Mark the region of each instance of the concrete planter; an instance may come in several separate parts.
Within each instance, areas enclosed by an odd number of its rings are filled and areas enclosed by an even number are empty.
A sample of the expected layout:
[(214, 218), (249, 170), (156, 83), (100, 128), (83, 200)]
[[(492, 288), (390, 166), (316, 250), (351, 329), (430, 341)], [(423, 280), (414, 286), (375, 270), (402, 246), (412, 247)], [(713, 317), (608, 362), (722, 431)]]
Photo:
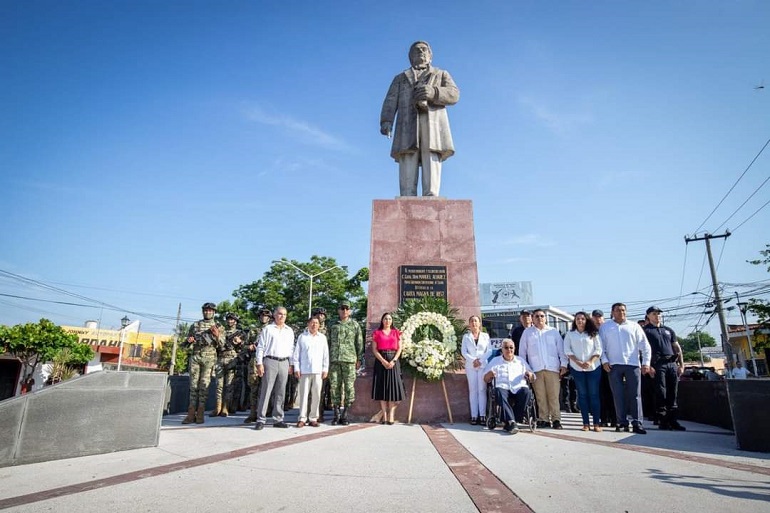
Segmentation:
[(727, 385), (725, 381), (680, 381), (678, 398), (679, 414), (679, 419), (720, 427), (731, 430), (733, 429), (733, 422), (730, 409), (730, 403), (728, 398)]
[(770, 380), (756, 379), (748, 380), (727, 380), (727, 389), (730, 402), (732, 417), (738, 448), (746, 451), (770, 452), (770, 434), (767, 428), (770, 423)]
[[(186, 413), (189, 405), (190, 385), (190, 379), (189, 375), (176, 375), (168, 377), (168, 383), (166, 389), (166, 407), (164, 410), (164, 415), (182, 413)], [(216, 394), (217, 378), (212, 378), (209, 386), (206, 404), (206, 411), (214, 409), (216, 399)]]

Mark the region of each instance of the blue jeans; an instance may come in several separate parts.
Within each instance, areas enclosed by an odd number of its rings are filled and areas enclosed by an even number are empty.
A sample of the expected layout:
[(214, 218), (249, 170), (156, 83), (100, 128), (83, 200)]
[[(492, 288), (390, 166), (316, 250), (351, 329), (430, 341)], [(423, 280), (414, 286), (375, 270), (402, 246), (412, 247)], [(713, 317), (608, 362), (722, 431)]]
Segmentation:
[(612, 391), (616, 412), (617, 426), (628, 426), (628, 416), (630, 416), (634, 425), (641, 425), (640, 398), (641, 372), (640, 367), (631, 365), (618, 365), (611, 365), (610, 378), (610, 384)]
[(601, 411), (600, 404), (600, 386), (602, 367), (598, 367), (592, 371), (577, 371), (571, 367), (570, 374), (572, 376), (577, 389), (578, 397), (578, 402), (582, 417), (583, 425), (589, 425), (589, 412), (593, 417), (594, 425), (600, 425), (600, 415)]

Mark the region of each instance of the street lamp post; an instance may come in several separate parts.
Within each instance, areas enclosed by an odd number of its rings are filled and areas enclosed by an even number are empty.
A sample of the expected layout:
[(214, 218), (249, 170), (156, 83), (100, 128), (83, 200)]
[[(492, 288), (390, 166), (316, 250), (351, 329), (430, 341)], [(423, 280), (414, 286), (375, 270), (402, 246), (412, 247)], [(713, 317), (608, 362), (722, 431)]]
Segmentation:
[(696, 337), (698, 345), (698, 349), (701, 367), (704, 367), (704, 363), (702, 350), (700, 338), (700, 332), (696, 325)]
[(754, 351), (750, 336), (746, 313), (748, 304), (744, 302), (740, 302), (740, 298), (737, 292), (736, 293), (737, 305), (739, 308), (744, 326), (744, 328), (747, 339), (750, 352), (750, 356), (752, 361), (752, 372), (756, 375), (758, 375), (756, 360)]
[(125, 315), (121, 320), (121, 325), (119, 347), (119, 355), (117, 369), (119, 371), (121, 370), (123, 349), (124, 347), (125, 331), (126, 327), (131, 323), (130, 319)]
[(314, 274), (310, 274), (305, 271), (284, 258), (280, 260), (274, 260), (273, 263), (285, 264), (290, 266), (303, 274), (308, 277), (309, 281), (309, 293), (308, 318), (310, 318), (312, 313), (312, 302), (313, 280), (314, 278), (332, 270), (339, 268), (342, 268), (342, 266), (338, 265), (324, 270), (318, 273)]

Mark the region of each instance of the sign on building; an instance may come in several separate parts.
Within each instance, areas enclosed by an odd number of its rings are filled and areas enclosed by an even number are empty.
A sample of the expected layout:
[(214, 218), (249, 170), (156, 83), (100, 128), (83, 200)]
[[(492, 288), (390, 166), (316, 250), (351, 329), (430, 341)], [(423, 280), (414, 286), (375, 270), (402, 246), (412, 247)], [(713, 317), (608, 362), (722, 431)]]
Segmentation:
[(512, 282), (480, 283), (480, 294), (481, 306), (507, 306), (530, 305), (534, 304), (532, 289), (532, 282), (528, 281), (524, 282)]

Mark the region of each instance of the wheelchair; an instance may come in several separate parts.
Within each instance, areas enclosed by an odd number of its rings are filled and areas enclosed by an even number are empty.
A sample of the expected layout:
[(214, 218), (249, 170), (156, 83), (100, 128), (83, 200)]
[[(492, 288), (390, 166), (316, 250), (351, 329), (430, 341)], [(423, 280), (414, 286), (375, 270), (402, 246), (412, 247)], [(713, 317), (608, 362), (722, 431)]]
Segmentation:
[[(502, 408), (497, 402), (495, 388), (495, 380), (493, 379), (487, 386), (487, 400), (486, 415), (487, 419), (486, 426), (490, 431), (495, 429), (499, 425), (503, 424), (501, 419), (502, 415)], [(536, 431), (537, 411), (534, 391), (530, 388), (530, 392), (529, 399), (524, 411), (523, 424), (532, 432)]]

